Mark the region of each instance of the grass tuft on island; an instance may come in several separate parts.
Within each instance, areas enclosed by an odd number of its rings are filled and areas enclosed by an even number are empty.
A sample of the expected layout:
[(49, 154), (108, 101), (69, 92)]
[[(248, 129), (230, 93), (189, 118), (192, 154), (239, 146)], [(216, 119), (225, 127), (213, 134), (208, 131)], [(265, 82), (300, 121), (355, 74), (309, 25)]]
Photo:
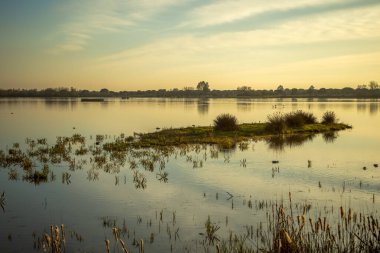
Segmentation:
[[(171, 128), (151, 133), (137, 134), (139, 138), (134, 144), (135, 146), (140, 147), (165, 146), (174, 146), (192, 144), (214, 144), (219, 145), (224, 148), (229, 148), (233, 147), (239, 142), (251, 140), (266, 140), (276, 136), (299, 136), (312, 135), (318, 133), (329, 133), (352, 128), (352, 126), (342, 123), (335, 122), (327, 124), (325, 123), (307, 123), (287, 125), (286, 122), (287, 117), (292, 113), (284, 115), (276, 115), (280, 121), (284, 121), (283, 127), (279, 128), (273, 126), (271, 121), (264, 123), (246, 123), (238, 124), (236, 130), (231, 131), (231, 130), (224, 131), (212, 126), (197, 126), (181, 128)], [(294, 112), (294, 114), (299, 114), (299, 110), (298, 112)], [(267, 119), (271, 119), (270, 115)]]

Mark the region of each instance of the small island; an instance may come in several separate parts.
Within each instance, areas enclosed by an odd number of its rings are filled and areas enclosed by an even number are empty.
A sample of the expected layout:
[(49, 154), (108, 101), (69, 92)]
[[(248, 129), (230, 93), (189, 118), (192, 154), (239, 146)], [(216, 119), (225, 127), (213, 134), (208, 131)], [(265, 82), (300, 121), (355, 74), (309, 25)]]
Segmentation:
[(250, 140), (267, 140), (274, 137), (307, 136), (313, 135), (317, 133), (333, 133), (337, 131), (353, 128), (349, 124), (338, 123), (334, 112), (326, 112), (323, 116), (321, 122), (318, 122), (316, 118), (313, 114), (299, 111), (283, 114), (276, 114), (268, 116), (268, 122), (262, 123), (246, 123), (238, 124), (235, 116), (228, 114), (219, 115), (214, 121), (214, 126), (196, 126), (180, 128), (174, 128), (164, 129), (156, 132), (136, 134), (137, 138), (133, 144), (136, 147), (173, 146), (192, 144), (214, 144), (219, 145), (224, 148), (229, 148), (234, 147), (237, 143)]

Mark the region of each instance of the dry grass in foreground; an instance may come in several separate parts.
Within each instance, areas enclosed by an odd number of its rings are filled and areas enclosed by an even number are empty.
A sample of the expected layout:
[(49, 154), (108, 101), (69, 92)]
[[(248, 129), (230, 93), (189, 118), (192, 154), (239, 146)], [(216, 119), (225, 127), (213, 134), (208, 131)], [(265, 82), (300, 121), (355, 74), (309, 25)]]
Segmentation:
[[(212, 221), (210, 217), (206, 220), (203, 233), (199, 233), (202, 237), (198, 244), (182, 250), (186, 252), (247, 253), (265, 252), (269, 253), (280, 252), (287, 253), (306, 252), (380, 252), (380, 232), (378, 218), (370, 213), (356, 212), (350, 208), (346, 210), (342, 207), (337, 208), (332, 207), (314, 208), (308, 202), (293, 204), (289, 192), (289, 201), (273, 202), (259, 202), (258, 210), (265, 213), (265, 218), (257, 224), (257, 227), (246, 225), (246, 232), (236, 234), (231, 231), (226, 239), (220, 236), (220, 226)], [(131, 239), (123, 233), (120, 228), (112, 227), (113, 239), (105, 238), (103, 252), (121, 252), (125, 253), (136, 252), (149, 252), (144, 247), (144, 240)], [(34, 248), (53, 253), (64, 252), (66, 242), (63, 224), (60, 230), (58, 226), (51, 226), (50, 235), (46, 233), (37, 238)]]
[[(244, 253), (265, 252), (282, 252), (286, 253), (307, 252), (380, 252), (380, 231), (378, 218), (372, 215), (354, 211), (349, 207), (347, 211), (342, 207), (336, 209), (324, 207), (324, 210), (313, 210), (310, 204), (299, 204), (293, 205), (291, 198), (291, 193), (289, 193), (289, 206), (287, 207), (282, 204), (273, 204), (266, 207), (266, 221), (260, 222), (255, 232), (252, 226), (247, 228), (247, 233), (240, 235), (236, 235), (231, 232), (228, 239), (223, 240), (215, 246), (215, 250), (206, 252)], [(209, 238), (216, 238), (216, 235), (208, 235)]]

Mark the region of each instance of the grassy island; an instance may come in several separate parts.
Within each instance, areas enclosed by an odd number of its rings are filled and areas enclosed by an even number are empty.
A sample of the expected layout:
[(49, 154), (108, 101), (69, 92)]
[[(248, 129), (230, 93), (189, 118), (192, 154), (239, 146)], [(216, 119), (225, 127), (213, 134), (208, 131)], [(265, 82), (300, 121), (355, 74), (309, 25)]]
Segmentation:
[(342, 123), (338, 123), (333, 112), (327, 112), (324, 114), (321, 122), (317, 122), (316, 118), (310, 113), (306, 113), (301, 111), (297, 111), (283, 115), (279, 114), (268, 116), (268, 122), (264, 123), (249, 123), (237, 124), (237, 119), (233, 116), (228, 114), (220, 115), (214, 120), (214, 126), (196, 126), (181, 128), (175, 128), (165, 129), (151, 133), (138, 134), (138, 139), (134, 145), (141, 147), (181, 145), (186, 144), (216, 144), (226, 148), (232, 147), (238, 143), (243, 141), (254, 140), (267, 140), (276, 137), (305, 137), (319, 133), (334, 133), (338, 131), (352, 128), (352, 126)]
[(189, 144), (218, 144), (224, 147), (232, 146), (239, 142), (250, 140), (266, 139), (280, 135), (290, 136), (299, 135), (308, 135), (318, 133), (328, 133), (348, 129), (353, 127), (343, 123), (321, 124), (323, 123), (308, 124), (298, 127), (287, 129), (286, 131), (279, 133), (272, 131), (268, 128), (268, 123), (244, 123), (238, 125), (238, 130), (232, 131), (215, 131), (213, 126), (204, 126), (166, 129), (156, 132), (151, 133), (139, 134), (140, 139), (136, 143), (137, 145), (142, 147), (157, 146), (163, 146)]

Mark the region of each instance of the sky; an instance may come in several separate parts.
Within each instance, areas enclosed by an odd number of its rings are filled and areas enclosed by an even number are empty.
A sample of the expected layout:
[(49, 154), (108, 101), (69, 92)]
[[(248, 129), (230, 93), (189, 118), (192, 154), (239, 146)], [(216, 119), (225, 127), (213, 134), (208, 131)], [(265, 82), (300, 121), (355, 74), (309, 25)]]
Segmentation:
[(289, 88), (307, 88), (313, 84), (316, 88), (343, 87), (355, 87), (373, 80), (380, 82), (380, 0), (374, 0), (153, 0), (38, 0), (0, 0), (0, 89), (23, 88), (71, 87), (94, 90), (105, 88), (112, 90), (145, 90), (149, 89), (195, 87), (200, 80), (208, 81), (211, 89), (235, 89), (241, 86), (249, 86), (255, 89), (274, 89), (279, 85)]

